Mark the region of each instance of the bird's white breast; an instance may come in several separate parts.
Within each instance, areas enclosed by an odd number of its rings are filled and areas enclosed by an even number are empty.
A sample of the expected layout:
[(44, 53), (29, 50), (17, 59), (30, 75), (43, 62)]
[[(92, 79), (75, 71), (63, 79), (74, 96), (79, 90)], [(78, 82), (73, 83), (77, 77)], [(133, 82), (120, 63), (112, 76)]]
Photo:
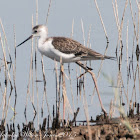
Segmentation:
[(54, 47), (52, 44), (52, 42), (53, 38), (50, 38), (44, 42), (42, 42), (44, 41), (40, 38), (38, 42), (38, 49), (42, 55), (44, 55), (50, 58), (59, 62), (60, 62), (61, 58), (62, 60), (62, 62), (65, 63), (77, 61), (79, 60), (76, 59), (74, 54), (67, 54), (63, 53), (56, 49)]

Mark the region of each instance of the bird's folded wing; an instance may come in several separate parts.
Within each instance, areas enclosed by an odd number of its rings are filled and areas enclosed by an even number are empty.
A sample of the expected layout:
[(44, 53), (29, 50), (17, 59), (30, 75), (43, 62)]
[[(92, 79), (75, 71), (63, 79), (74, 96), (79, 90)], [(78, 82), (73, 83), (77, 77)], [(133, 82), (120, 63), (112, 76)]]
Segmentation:
[(81, 52), (82, 54), (83, 50), (81, 48), (83, 45), (78, 42), (73, 40), (69, 38), (61, 37), (53, 37), (53, 39), (52, 43), (55, 48), (56, 49), (63, 53), (70, 54), (77, 54)]
[(96, 52), (91, 49), (88, 48), (84, 46), (78, 42), (69, 38), (61, 37), (53, 37), (53, 39), (52, 43), (55, 48), (56, 49), (63, 53), (70, 54), (74, 54), (75, 56), (79, 56), (85, 58), (94, 58), (92, 57), (99, 59), (103, 58), (105, 57), (101, 54)]

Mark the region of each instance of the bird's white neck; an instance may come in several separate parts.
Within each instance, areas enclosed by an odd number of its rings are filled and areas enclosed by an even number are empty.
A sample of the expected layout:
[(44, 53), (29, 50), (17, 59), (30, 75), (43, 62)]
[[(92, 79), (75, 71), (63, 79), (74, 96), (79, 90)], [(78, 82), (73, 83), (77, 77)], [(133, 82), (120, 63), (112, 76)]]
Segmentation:
[(40, 37), (39, 38), (39, 42), (42, 44), (46, 41), (47, 37), (47, 33), (42, 33)]
[(40, 38), (44, 39), (45, 38), (46, 39), (48, 35), (48, 33), (47, 32), (43, 32), (40, 34)]

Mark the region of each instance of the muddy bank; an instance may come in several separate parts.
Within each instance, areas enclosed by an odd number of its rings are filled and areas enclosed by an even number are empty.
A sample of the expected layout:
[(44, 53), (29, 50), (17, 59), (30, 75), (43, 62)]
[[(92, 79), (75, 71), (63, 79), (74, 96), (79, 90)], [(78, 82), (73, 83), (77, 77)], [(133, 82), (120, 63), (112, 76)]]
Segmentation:
[[(45, 140), (56, 139), (73, 139), (77, 140), (88, 139), (91, 137), (96, 140), (100, 139), (111, 140), (119, 140), (119, 139), (123, 140), (128, 139), (140, 139), (140, 114), (135, 114), (137, 115), (130, 116), (127, 118), (122, 118), (124, 117), (109, 119), (109, 118), (104, 116), (104, 115), (97, 116), (96, 120), (91, 119), (89, 122), (91, 126), (87, 126), (87, 125), (86, 121), (79, 121), (75, 122), (75, 124), (58, 128), (57, 129), (47, 128), (46, 117), (44, 120), (42, 124), (39, 131), (36, 131), (34, 127), (34, 122), (29, 122), (26, 126), (24, 123), (22, 129), (18, 124), (17, 128), (18, 128), (16, 133), (15, 124), (7, 125), (5, 128), (3, 124), (0, 125), (1, 139), (16, 139), (20, 140), (25, 139), (32, 139), (36, 140), (41, 139)], [(77, 122), (78, 126), (75, 126)]]

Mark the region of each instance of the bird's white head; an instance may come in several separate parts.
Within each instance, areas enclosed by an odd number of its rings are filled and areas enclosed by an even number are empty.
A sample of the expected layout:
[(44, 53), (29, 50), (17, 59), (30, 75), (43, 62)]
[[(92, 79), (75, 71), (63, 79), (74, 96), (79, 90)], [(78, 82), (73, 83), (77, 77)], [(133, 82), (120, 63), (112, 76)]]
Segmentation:
[(48, 34), (48, 28), (44, 25), (38, 25), (34, 27), (33, 26), (32, 33), (33, 37), (45, 37), (46, 38)]
[(44, 25), (35, 25), (37, 26), (33, 27), (32, 31), (32, 35), (25, 40), (16, 47), (18, 47), (30, 39), (34, 37), (36, 37), (47, 38), (48, 34), (48, 28)]

